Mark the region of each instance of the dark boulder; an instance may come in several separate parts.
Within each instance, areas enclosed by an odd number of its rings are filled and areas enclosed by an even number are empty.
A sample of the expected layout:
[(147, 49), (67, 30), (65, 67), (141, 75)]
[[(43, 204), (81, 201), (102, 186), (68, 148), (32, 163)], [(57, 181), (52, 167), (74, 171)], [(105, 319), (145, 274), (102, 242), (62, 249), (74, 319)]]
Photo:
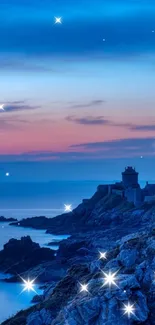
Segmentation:
[(33, 242), (29, 236), (25, 237), (23, 237), (19, 240), (15, 239), (10, 239), (8, 243), (4, 245), (4, 249), (0, 252), (0, 270), (6, 273), (14, 274), (24, 272), (31, 268), (44, 262), (53, 260), (55, 258), (54, 253), (54, 251), (48, 248), (41, 248), (38, 244)]

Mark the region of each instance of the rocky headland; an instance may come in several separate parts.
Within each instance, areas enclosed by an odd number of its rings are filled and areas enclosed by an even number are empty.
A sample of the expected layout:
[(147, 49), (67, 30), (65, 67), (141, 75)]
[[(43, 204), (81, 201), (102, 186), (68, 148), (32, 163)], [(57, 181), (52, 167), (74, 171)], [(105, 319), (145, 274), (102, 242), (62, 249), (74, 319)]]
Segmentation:
[(11, 216), (11, 218), (7, 218), (3, 216), (0, 216), (0, 222), (15, 222), (18, 220), (16, 218), (12, 218)]
[[(31, 275), (37, 274), (41, 269), (44, 269), (44, 274), (48, 273), (48, 278), (42, 278), (44, 291), (42, 296), (34, 298), (38, 303), (27, 310), (19, 312), (18, 314), (3, 323), (3, 325), (103, 325), (134, 325), (138, 324), (151, 325), (155, 324), (155, 311), (154, 307), (155, 285), (155, 203), (151, 203), (143, 204), (140, 208), (136, 208), (133, 204), (129, 203), (118, 195), (110, 194), (108, 196), (104, 186), (100, 186), (97, 191), (91, 199), (85, 200), (75, 209), (70, 213), (66, 214), (50, 219), (44, 217), (36, 218), (31, 218), (20, 221), (20, 226), (31, 227), (38, 229), (45, 229), (48, 233), (59, 234), (70, 234), (71, 237), (60, 242), (56, 257), (51, 250), (51, 257), (47, 252), (48, 259), (43, 261), (38, 261), (31, 269)], [(111, 286), (105, 285), (104, 277), (109, 272), (116, 274), (116, 285)], [(130, 314), (130, 318), (124, 314), (123, 307), (129, 302), (134, 305), (134, 312)], [(88, 292), (80, 292), (81, 284), (88, 284)], [(106, 259), (99, 259), (99, 252), (106, 252)], [(55, 276), (58, 271), (57, 264), (61, 270), (57, 279)], [(28, 272), (28, 264), (27, 271), (23, 268), (21, 272)], [(6, 262), (1, 263), (5, 269)]]

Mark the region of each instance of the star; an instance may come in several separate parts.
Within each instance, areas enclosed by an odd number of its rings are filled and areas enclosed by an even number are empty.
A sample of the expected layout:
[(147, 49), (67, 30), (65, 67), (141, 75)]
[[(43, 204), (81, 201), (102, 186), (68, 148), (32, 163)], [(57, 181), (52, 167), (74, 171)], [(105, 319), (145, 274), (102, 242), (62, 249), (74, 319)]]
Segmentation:
[(55, 17), (55, 24), (62, 24), (62, 17)]
[(104, 37), (103, 42), (105, 42), (106, 41)]
[(142, 159), (143, 157), (144, 156), (139, 157)]
[(0, 110), (4, 111), (4, 105), (2, 103), (0, 106)]
[(110, 273), (107, 273), (103, 272), (104, 276), (105, 275), (104, 279), (104, 283), (103, 286), (108, 285), (109, 285), (110, 288), (113, 284), (114, 285), (117, 286), (116, 281), (116, 274), (119, 272), (111, 273), (111, 271), (108, 272)]
[(72, 206), (70, 205), (65, 205), (67, 204), (64, 205), (65, 211), (66, 212), (71, 212), (72, 210)]
[(100, 252), (99, 251), (100, 255), (99, 259), (106, 259), (106, 252)]
[(10, 175), (8, 171), (5, 175), (6, 177), (10, 176)]
[(152, 31), (153, 34), (155, 31), (153, 30)]
[(30, 282), (29, 278), (27, 281), (22, 278), (21, 278), (23, 282), (24, 288), (22, 291), (22, 292), (27, 291), (29, 292), (32, 291), (36, 293), (35, 289), (34, 288), (35, 284), (34, 283), (35, 279), (31, 280)]
[(124, 309), (123, 307), (124, 312), (124, 316), (126, 313), (128, 316), (129, 317), (132, 315), (130, 314), (135, 315), (134, 310), (135, 312), (134, 304), (132, 305), (128, 302), (127, 306), (125, 303), (124, 305)]
[(80, 292), (88, 292), (88, 284), (80, 284), (81, 288)]

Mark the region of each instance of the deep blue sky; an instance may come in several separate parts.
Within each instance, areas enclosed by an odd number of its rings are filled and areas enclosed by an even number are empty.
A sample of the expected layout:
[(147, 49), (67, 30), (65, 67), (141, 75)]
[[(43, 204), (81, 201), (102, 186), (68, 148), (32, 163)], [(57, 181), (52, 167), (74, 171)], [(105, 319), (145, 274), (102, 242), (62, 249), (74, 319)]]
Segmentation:
[[(155, 179), (154, 167), (155, 127), (155, 97), (154, 93), (155, 75), (155, 6), (154, 0), (107, 0), (103, 1), (81, 0), (76, 1), (62, 0), (30, 0), (0, 0), (0, 19), (1, 23), (0, 34), (0, 104), (4, 104), (4, 111), (0, 111), (0, 181), (8, 181), (5, 176), (6, 171), (10, 172), (9, 181), (46, 181), (52, 179), (117, 179), (126, 165), (133, 165), (140, 171), (142, 179)], [(62, 17), (62, 25), (55, 24), (55, 17)]]

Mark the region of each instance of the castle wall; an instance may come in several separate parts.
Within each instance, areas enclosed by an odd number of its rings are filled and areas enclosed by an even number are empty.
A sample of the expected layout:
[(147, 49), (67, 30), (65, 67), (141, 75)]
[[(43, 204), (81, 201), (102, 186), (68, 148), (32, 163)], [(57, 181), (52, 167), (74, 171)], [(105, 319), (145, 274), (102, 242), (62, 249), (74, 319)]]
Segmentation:
[(125, 190), (125, 198), (126, 198), (128, 202), (130, 202), (134, 203), (135, 206), (137, 206), (141, 205), (142, 201), (141, 189), (139, 188), (133, 188), (131, 187)]
[(97, 191), (103, 193), (104, 194), (108, 194), (109, 186), (111, 186), (106, 184), (104, 185), (100, 185), (97, 187)]
[(145, 196), (154, 196), (155, 194), (155, 184), (147, 184), (144, 189)]
[(120, 196), (123, 197), (124, 191), (123, 190), (113, 189), (112, 190), (112, 194), (115, 194)]
[(144, 202), (151, 202), (155, 201), (155, 195), (151, 196), (145, 196), (144, 198)]

